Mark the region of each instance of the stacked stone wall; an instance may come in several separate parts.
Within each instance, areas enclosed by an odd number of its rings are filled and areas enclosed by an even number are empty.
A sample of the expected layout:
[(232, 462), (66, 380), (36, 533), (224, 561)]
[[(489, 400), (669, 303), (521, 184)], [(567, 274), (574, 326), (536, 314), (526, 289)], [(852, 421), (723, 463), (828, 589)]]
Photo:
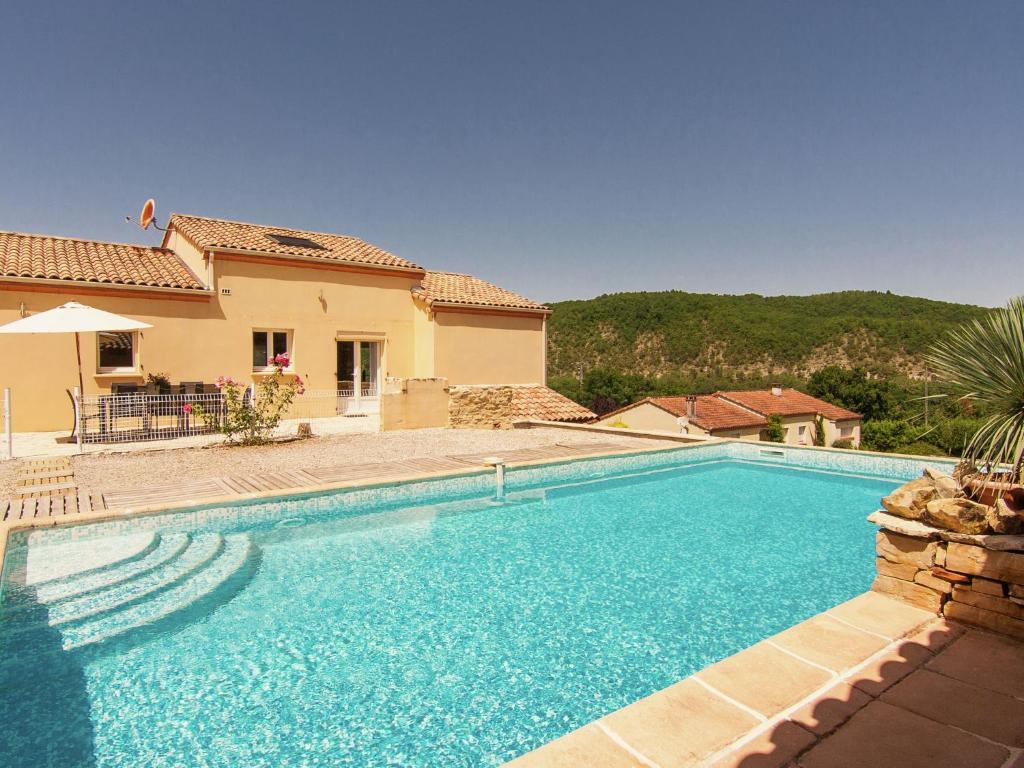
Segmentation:
[(449, 426), (455, 428), (511, 429), (513, 425), (513, 396), (515, 388), (511, 386), (451, 386), (449, 390)]
[[(873, 519), (877, 522), (903, 528), (902, 532), (884, 528), (876, 535), (876, 577), (873, 589), (948, 618), (1024, 639), (1024, 536), (970, 536), (950, 534), (923, 526), (917, 531), (903, 521), (885, 520), (889, 515), (876, 514)], [(962, 541), (948, 540), (952, 536)]]

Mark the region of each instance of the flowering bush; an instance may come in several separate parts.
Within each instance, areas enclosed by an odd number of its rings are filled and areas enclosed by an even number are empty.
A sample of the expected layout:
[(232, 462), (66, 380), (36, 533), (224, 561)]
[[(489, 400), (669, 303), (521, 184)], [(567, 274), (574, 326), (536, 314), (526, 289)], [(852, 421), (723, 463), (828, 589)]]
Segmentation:
[(213, 382), (223, 395), (224, 409), (214, 414), (199, 405), (191, 406), (191, 410), (201, 416), (210, 428), (222, 432), (229, 442), (245, 445), (253, 445), (267, 443), (295, 396), (305, 393), (304, 381), (298, 376), (285, 376), (283, 371), (291, 363), (287, 355), (278, 355), (267, 361), (274, 369), (273, 373), (260, 381), (255, 385), (254, 397), (249, 396), (248, 388), (230, 376), (220, 376)]

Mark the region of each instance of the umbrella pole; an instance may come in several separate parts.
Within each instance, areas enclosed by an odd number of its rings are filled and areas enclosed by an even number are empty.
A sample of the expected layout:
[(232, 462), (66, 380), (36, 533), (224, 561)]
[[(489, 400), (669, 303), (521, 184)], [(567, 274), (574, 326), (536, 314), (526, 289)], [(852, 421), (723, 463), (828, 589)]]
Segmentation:
[(83, 452), (83, 439), (82, 430), (81, 407), (82, 398), (84, 394), (84, 381), (83, 376), (79, 333), (75, 332), (75, 341), (79, 383), (78, 394), (75, 404), (75, 417), (76, 421), (75, 426), (77, 437), (79, 452)]
[(79, 388), (80, 392), (84, 393), (84, 389), (81, 354), (80, 343), (80, 337), (78, 332), (75, 332), (75, 338), (77, 362), (78, 368)]

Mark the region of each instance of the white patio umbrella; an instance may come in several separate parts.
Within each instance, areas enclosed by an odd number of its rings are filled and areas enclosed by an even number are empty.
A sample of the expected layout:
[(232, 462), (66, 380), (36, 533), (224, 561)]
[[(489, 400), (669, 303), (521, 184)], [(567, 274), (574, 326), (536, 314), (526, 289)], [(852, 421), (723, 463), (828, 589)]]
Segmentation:
[(0, 334), (74, 333), (75, 339), (79, 384), (79, 393), (84, 391), (79, 333), (128, 331), (149, 328), (151, 325), (75, 302), (68, 302), (58, 307), (11, 322), (0, 327)]

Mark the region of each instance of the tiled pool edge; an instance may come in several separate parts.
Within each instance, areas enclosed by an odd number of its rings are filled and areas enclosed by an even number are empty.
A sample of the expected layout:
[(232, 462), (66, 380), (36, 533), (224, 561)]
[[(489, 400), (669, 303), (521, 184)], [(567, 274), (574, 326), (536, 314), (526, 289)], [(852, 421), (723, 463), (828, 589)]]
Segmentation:
[[(252, 502), (275, 500), (294, 500), (330, 494), (341, 491), (363, 491), (410, 486), (437, 480), (493, 476), (493, 469), (482, 466), (431, 472), (411, 472), (407, 475), (376, 481), (362, 479), (320, 483), (283, 490), (243, 493), (197, 499), (185, 498), (144, 506), (120, 508), (112, 507), (99, 511), (72, 516), (35, 518), (0, 522), (0, 598), (6, 574), (6, 556), (11, 536), (18, 533), (55, 528), (73, 528), (91, 524), (159, 516), (176, 512), (194, 511), (245, 505)], [(570, 458), (541, 459), (508, 463), (510, 481), (516, 472), (601, 459), (618, 459), (662, 453), (675, 453), (685, 449), (707, 447), (707, 443), (686, 445), (655, 446), (648, 448), (628, 448), (620, 451), (578, 455)]]
[[(771, 444), (738, 440), (709, 439), (700, 442), (682, 443), (563, 457), (547, 458), (509, 463), (505, 486), (511, 491), (542, 481), (549, 482), (583, 481), (602, 477), (609, 471), (628, 471), (631, 464), (653, 468), (675, 464), (681, 454), (698, 453), (706, 460), (748, 460), (807, 469), (879, 476), (884, 475), (907, 479), (919, 474), (923, 466), (930, 463), (951, 463), (928, 459), (875, 453)], [(194, 499), (187, 497), (150, 505), (122, 508), (112, 507), (101, 511), (70, 516), (25, 519), (0, 523), (0, 597), (5, 582), (9, 544), (13, 535), (34, 530), (57, 528), (73, 528), (95, 523), (130, 520), (172, 513), (183, 513), (243, 506), (255, 502), (274, 500), (288, 501), (332, 494), (336, 492), (370, 492), (381, 489), (404, 489), (433, 481), (493, 477), (493, 470), (481, 466), (441, 471), (415, 472), (378, 481), (363, 479), (327, 482), (299, 487)], [(479, 490), (486, 491), (489, 483), (481, 482)]]
[[(882, 471), (912, 477), (927, 463), (942, 463), (927, 459), (831, 451), (808, 452), (804, 447), (775, 446), (739, 441), (709, 441), (697, 444), (662, 446), (511, 463), (506, 483), (511, 491), (538, 483), (584, 481), (606, 476), (608, 472), (671, 466), (688, 450), (699, 454), (702, 461), (740, 460), (825, 471), (857, 471), (876, 476)], [(916, 624), (891, 640), (883, 634), (837, 617), (832, 613), (858, 600), (891, 600), (866, 593), (752, 646), (665, 689), (581, 728), (513, 762), (550, 750), (558, 751), (558, 743), (580, 738), (577, 734), (595, 730), (633, 760), (656, 767), (662, 764), (645, 756), (651, 746), (635, 747), (629, 710), (658, 697), (684, 686), (684, 698), (710, 695), (720, 711), (732, 707), (755, 722), (695, 765), (705, 765), (755, 738), (770, 726), (785, 719), (782, 715), (765, 716), (741, 702), (733, 693), (725, 693), (703, 677), (711, 671), (766, 646), (783, 655), (824, 671), (825, 666), (780, 646), (781, 638), (818, 620), (831, 621), (833, 633), (851, 632), (887, 640), (889, 645), (859, 661), (858, 670), (900, 639), (936, 617), (916, 609), (896, 603), (901, 611), (914, 611)], [(491, 486), (492, 469), (469, 467), (456, 470), (411, 473), (407, 476), (380, 481), (352, 480), (318, 484), (301, 488), (226, 496), (193, 503), (186, 499), (126, 510), (113, 509), (76, 517), (27, 520), (4, 523), (0, 544), (0, 562), (6, 567), (5, 549), (12, 534), (39, 529), (80, 527), (92, 523), (123, 520), (230, 507), (243, 507), (251, 502), (301, 499), (313, 496), (327, 496), (337, 491), (368, 492), (378, 489), (412, 488), (433, 481), (464, 479), (484, 490)], [(843, 672), (835, 671), (826, 682), (832, 687), (841, 683)], [(751, 681), (752, 687), (764, 688), (763, 681)], [(820, 686), (805, 697), (819, 694), (825, 689)], [(626, 722), (617, 729), (614, 721), (624, 718)], [(557, 761), (537, 765), (565, 765)]]
[[(813, 706), (837, 689), (860, 680), (856, 676), (897, 657), (906, 639), (946, 624), (941, 619), (928, 612), (871, 592), (866, 592), (703, 669), (662, 690), (588, 724), (505, 764), (506, 768), (563, 768), (585, 765), (613, 768), (683, 766), (722, 768), (756, 752), (747, 751), (774, 728), (810, 717)], [(801, 729), (799, 751), (803, 751), (818, 741), (810, 730)], [(789, 765), (791, 756), (779, 752), (777, 766)], [(786, 679), (781, 695), (771, 683), (778, 683), (781, 676)]]

